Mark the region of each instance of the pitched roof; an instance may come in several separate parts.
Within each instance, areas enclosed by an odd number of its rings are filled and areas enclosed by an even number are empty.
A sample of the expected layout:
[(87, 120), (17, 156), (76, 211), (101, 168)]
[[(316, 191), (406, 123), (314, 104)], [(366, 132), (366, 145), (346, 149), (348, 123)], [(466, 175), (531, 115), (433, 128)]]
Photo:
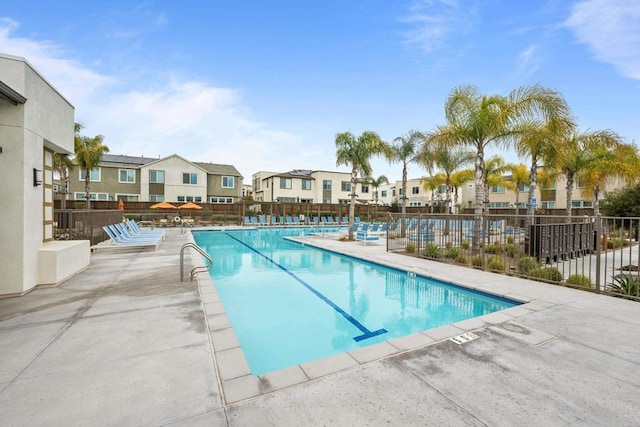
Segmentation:
[(235, 167), (231, 165), (219, 164), (208, 163), (202, 162), (191, 162), (194, 164), (205, 170), (209, 173), (217, 175), (222, 175), (237, 176), (243, 178), (243, 177), (240, 173)]
[(102, 162), (117, 163), (133, 165), (141, 166), (153, 162), (159, 159), (133, 156), (121, 155), (103, 154), (102, 158)]

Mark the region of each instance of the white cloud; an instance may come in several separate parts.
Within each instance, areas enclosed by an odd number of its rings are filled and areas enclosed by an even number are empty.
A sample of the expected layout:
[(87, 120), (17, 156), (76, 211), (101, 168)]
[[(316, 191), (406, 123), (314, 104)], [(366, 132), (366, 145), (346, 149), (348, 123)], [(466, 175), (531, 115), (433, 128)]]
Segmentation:
[(472, 7), (465, 5), (464, 11), (457, 0), (416, 0), (409, 7), (409, 13), (400, 19), (400, 22), (411, 24), (413, 29), (407, 32), (405, 36), (408, 43), (417, 45), (426, 52), (430, 53), (441, 47), (449, 36), (455, 32), (465, 32), (475, 18), (475, 14)]
[(579, 42), (587, 44), (597, 59), (613, 65), (620, 74), (630, 79), (640, 79), (640, 2), (636, 0), (585, 0), (577, 2), (572, 8), (571, 14), (565, 23), (572, 31)]
[[(86, 126), (83, 133), (87, 135), (103, 134), (111, 153), (153, 157), (177, 154), (191, 161), (206, 161), (235, 165), (249, 182), (251, 174), (259, 170), (285, 171), (290, 169), (307, 166), (314, 153), (307, 151), (299, 136), (272, 129), (267, 124), (255, 119), (242, 101), (238, 91), (228, 88), (214, 87), (210, 83), (166, 76), (166, 72), (157, 78), (138, 81), (127, 75), (107, 76), (68, 58), (70, 54), (52, 42), (35, 40), (12, 36), (20, 24), (10, 19), (0, 17), (0, 52), (25, 58), (76, 107), (75, 120)], [(322, 152), (311, 160), (317, 163), (323, 155), (333, 159), (332, 153)]]
[(535, 45), (531, 45), (519, 54), (516, 60), (517, 67), (518, 73), (522, 76), (528, 77), (532, 75), (540, 68), (542, 60), (538, 47)]

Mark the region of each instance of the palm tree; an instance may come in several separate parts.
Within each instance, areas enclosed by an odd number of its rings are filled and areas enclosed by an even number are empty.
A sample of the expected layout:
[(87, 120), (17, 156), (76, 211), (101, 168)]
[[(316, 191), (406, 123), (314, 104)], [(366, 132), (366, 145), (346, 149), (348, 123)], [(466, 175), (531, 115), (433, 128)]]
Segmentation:
[(387, 159), (391, 162), (402, 162), (403, 166), (402, 173), (402, 188), (401, 193), (402, 200), (401, 205), (403, 218), (406, 213), (406, 196), (407, 176), (408, 164), (416, 161), (419, 154), (421, 144), (424, 138), (423, 134), (416, 130), (412, 130), (406, 135), (398, 137), (394, 139), (394, 144), (390, 146), (388, 152), (386, 153)]
[(344, 165), (351, 166), (351, 198), (349, 210), (349, 227), (348, 236), (349, 240), (353, 240), (353, 227), (356, 196), (355, 191), (359, 173), (362, 177), (371, 175), (372, 169), (370, 162), (370, 158), (374, 155), (387, 153), (388, 146), (375, 131), (365, 131), (357, 139), (351, 132), (345, 132), (337, 134), (335, 138), (336, 150), (336, 166)]
[(595, 167), (600, 163), (606, 161), (607, 157), (610, 156), (609, 150), (618, 149), (622, 143), (620, 136), (610, 130), (581, 132), (574, 130), (566, 134), (561, 143), (556, 145), (555, 149), (551, 152), (550, 161), (550, 167), (566, 177), (566, 216), (570, 218), (572, 211), (572, 199), (574, 183), (581, 173), (585, 172)]
[(80, 169), (84, 171), (85, 175), (85, 192), (86, 208), (90, 210), (90, 179), (91, 171), (97, 167), (98, 167), (102, 160), (102, 155), (109, 152), (109, 147), (103, 144), (104, 137), (102, 135), (98, 135), (91, 138), (84, 136), (77, 135), (74, 139), (75, 145), (75, 158)]
[(623, 178), (627, 184), (632, 184), (638, 181), (639, 177), (637, 171), (640, 170), (640, 154), (638, 151), (638, 147), (633, 144), (621, 144), (615, 149), (608, 149), (605, 147), (599, 147), (602, 153), (596, 156), (598, 160), (580, 174), (580, 180), (584, 188), (582, 193), (587, 196), (592, 196), (593, 203), (594, 216), (599, 215), (599, 206), (600, 192), (610, 178), (615, 176)]
[(73, 170), (74, 166), (72, 161), (67, 154), (59, 153), (54, 153), (54, 168), (58, 173), (60, 177), (61, 187), (59, 192), (62, 196), (61, 201), (61, 209), (66, 209), (66, 202), (68, 191), (69, 173)]
[(389, 184), (388, 178), (384, 175), (380, 175), (378, 178), (368, 177), (365, 178), (365, 183), (369, 184), (372, 188), (373, 194), (373, 199), (375, 203), (375, 214), (376, 220), (378, 213), (379, 192), (378, 190), (381, 185)]
[(564, 119), (569, 116), (569, 108), (562, 96), (554, 90), (537, 85), (517, 88), (505, 96), (495, 95), (489, 96), (481, 95), (475, 86), (467, 85), (455, 88), (448, 97), (445, 106), (447, 125), (438, 127), (429, 134), (429, 139), (449, 143), (454, 140), (457, 145), (468, 145), (474, 147), (476, 152), (475, 171), (476, 190), (475, 199), (475, 214), (473, 247), (477, 250), (479, 246), (478, 239), (484, 205), (485, 173), (484, 151), (490, 145), (505, 146), (513, 142), (514, 138), (524, 130), (526, 125), (537, 119), (553, 123)]
[[(472, 163), (475, 156), (473, 152), (464, 150), (459, 147), (443, 144), (433, 143), (427, 138), (427, 143), (423, 146), (423, 151), (420, 157), (421, 161), (427, 159), (424, 166), (428, 169), (431, 161), (435, 166), (441, 170), (444, 175), (445, 193), (445, 213), (451, 213), (451, 192), (452, 190), (451, 177), (454, 172), (462, 167)], [(426, 151), (425, 147), (429, 147)]]
[(456, 214), (459, 213), (458, 197), (459, 193), (459, 188), (468, 182), (473, 181), (474, 177), (474, 169), (462, 169), (464, 170), (459, 170), (452, 173), (450, 178), (451, 186), (453, 190), (454, 196), (454, 205), (456, 208)]
[(515, 193), (515, 212), (517, 216), (519, 209), (519, 198), (520, 188), (524, 188), (525, 186), (529, 185), (529, 171), (525, 165), (520, 163), (521, 164), (511, 164), (507, 165), (507, 169), (510, 173), (511, 177), (511, 181), (513, 184), (513, 189)]
[(443, 173), (439, 172), (432, 176), (420, 178), (424, 189), (431, 192), (431, 212), (433, 212), (433, 208), (435, 203), (435, 193), (434, 195), (435, 190), (440, 188), (445, 182), (445, 177)]
[(509, 170), (509, 165), (505, 163), (504, 159), (501, 157), (496, 155), (488, 159), (485, 165), (484, 172), (484, 180), (485, 184), (484, 193), (484, 205), (485, 213), (489, 214), (490, 188), (496, 186), (502, 186), (510, 189), (514, 185), (506, 179), (505, 175)]

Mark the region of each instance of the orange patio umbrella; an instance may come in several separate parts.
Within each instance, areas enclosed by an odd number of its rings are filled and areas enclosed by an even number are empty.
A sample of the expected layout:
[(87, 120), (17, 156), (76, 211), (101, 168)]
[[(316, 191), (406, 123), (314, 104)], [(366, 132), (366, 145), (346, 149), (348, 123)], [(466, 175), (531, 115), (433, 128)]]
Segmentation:
[(178, 209), (203, 209), (202, 207), (190, 201), (178, 207)]
[(157, 203), (149, 207), (152, 209), (176, 209), (176, 206), (173, 205), (165, 201), (159, 203)]

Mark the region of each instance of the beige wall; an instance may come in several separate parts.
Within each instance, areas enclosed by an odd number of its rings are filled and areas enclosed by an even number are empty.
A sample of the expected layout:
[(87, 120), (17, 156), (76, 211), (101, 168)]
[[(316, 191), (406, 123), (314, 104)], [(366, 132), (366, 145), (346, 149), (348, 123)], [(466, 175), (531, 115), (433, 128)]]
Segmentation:
[[(0, 295), (23, 293), (38, 285), (38, 251), (44, 245), (43, 239), (47, 235), (42, 225), (45, 218), (44, 201), (53, 198), (51, 187), (46, 190), (51, 194), (46, 194), (43, 186), (33, 186), (33, 168), (43, 170), (44, 160), (44, 146), (58, 152), (73, 152), (74, 111), (72, 106), (22, 58), (0, 54), (0, 80), (28, 99), (24, 105), (15, 106), (4, 100), (0, 100), (0, 145), (2, 149), (0, 156), (0, 193), (5, 217), (11, 220), (0, 221), (0, 259), (3, 277), (0, 281)], [(47, 175), (42, 177), (50, 182), (52, 177)]]

